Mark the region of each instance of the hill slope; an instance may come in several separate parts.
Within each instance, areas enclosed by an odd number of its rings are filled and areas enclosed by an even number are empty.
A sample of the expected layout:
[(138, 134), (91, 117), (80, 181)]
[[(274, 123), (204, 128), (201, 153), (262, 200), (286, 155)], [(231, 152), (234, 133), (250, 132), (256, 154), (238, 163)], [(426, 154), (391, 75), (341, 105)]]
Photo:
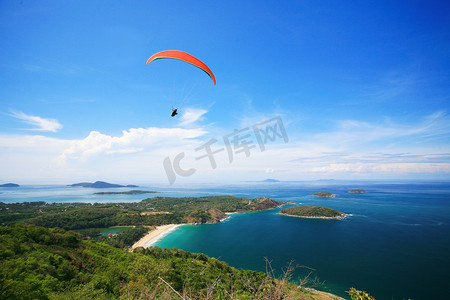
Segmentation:
[(80, 240), (77, 234), (59, 229), (48, 229), (31, 225), (14, 225), (0, 228), (0, 299), (122, 299), (177, 299), (181, 296), (192, 299), (338, 299), (327, 295), (304, 289), (284, 281), (279, 281), (259, 272), (235, 269), (220, 261), (202, 254), (194, 254), (182, 250), (153, 248), (148, 249), (138, 248), (133, 254), (102, 243)]
[(159, 225), (189, 223), (193, 224), (216, 223), (225, 217), (224, 212), (242, 212), (259, 210), (272, 209), (285, 204), (268, 198), (260, 198), (252, 199), (229, 196), (209, 196), (207, 197), (187, 197), (183, 198), (165, 197), (148, 198), (139, 202), (98, 204), (80, 203), (53, 203), (37, 202), (15, 203), (0, 203), (0, 225), (9, 225), (20, 221), (49, 228), (56, 227), (68, 230), (127, 225), (140, 225), (155, 226)]

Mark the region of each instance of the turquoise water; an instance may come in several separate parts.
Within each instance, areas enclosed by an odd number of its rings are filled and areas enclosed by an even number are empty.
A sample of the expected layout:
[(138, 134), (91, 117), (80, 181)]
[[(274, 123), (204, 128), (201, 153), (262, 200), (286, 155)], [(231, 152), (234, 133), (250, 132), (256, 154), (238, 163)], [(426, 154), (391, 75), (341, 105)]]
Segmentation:
[[(201, 252), (225, 261), (238, 268), (266, 271), (265, 257), (271, 261), (272, 267), (279, 273), (292, 260), (298, 265), (312, 267), (320, 280), (325, 282), (316, 288), (346, 297), (345, 291), (352, 287), (368, 291), (378, 299), (447, 299), (450, 264), (450, 183), (405, 183), (399, 184), (373, 183), (346, 184), (342, 182), (317, 182), (313, 183), (250, 183), (216, 188), (212, 186), (192, 186), (188, 188), (150, 187), (138, 187), (142, 190), (157, 190), (162, 194), (134, 195), (92, 195), (96, 191), (124, 191), (130, 188), (110, 189), (95, 189), (60, 186), (25, 186), (18, 188), (0, 188), (0, 202), (44, 201), (49, 202), (131, 202), (157, 196), (182, 196), (231, 195), (246, 197), (258, 197), (265, 196), (282, 201), (293, 201), (307, 205), (320, 205), (330, 207), (353, 215), (345, 220), (318, 220), (287, 217), (275, 214), (277, 210), (235, 215), (220, 224), (191, 226), (181, 226), (157, 243), (161, 247), (175, 247), (195, 252)], [(336, 198), (318, 198), (308, 195), (319, 191), (326, 191), (336, 194)], [(352, 188), (361, 188), (367, 190), (367, 194), (350, 194), (346, 192)], [(294, 281), (306, 274), (306, 268), (298, 268), (293, 277)]]

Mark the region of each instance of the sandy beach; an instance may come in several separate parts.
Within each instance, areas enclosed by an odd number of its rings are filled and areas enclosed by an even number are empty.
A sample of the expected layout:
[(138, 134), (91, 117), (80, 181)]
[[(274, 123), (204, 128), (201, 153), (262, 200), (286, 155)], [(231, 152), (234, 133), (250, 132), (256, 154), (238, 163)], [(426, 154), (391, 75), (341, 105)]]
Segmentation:
[(182, 225), (183, 224), (170, 224), (168, 225), (164, 225), (158, 226), (153, 230), (143, 237), (130, 248), (130, 251), (138, 247), (142, 247), (146, 248), (151, 246), (155, 243), (161, 238), (163, 237), (176, 228)]

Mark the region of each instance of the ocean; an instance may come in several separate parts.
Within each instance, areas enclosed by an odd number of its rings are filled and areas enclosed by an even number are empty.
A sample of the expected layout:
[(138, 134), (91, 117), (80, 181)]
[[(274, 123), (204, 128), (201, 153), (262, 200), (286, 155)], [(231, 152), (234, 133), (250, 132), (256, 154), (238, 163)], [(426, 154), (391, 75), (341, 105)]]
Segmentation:
[[(450, 264), (450, 182), (422, 183), (415, 182), (403, 183), (367, 182), (348, 183), (336, 181), (318, 182), (264, 183), (250, 183), (217, 187), (206, 185), (173, 188), (169, 187), (139, 187), (140, 190), (156, 190), (162, 193), (143, 195), (93, 195), (94, 192), (110, 190), (59, 186), (28, 186), (17, 188), (0, 188), (0, 202), (42, 201), (51, 202), (123, 202), (138, 201), (148, 197), (163, 196), (188, 196), (229, 195), (252, 198), (265, 196), (280, 201), (291, 201), (307, 205), (326, 206), (352, 215), (342, 220), (305, 219), (276, 215), (279, 209), (241, 214), (235, 214), (221, 223), (209, 225), (187, 225), (179, 227), (156, 243), (159, 247), (178, 248), (193, 252), (200, 252), (224, 261), (237, 268), (261, 271), (273, 270), (275, 276), (282, 276), (290, 263), (294, 268), (291, 280), (297, 283), (305, 279), (317, 289), (330, 292), (348, 298), (346, 291), (353, 287), (368, 292), (377, 299), (447, 299)], [(310, 195), (320, 190), (335, 194), (335, 198), (319, 198)], [(360, 194), (347, 193), (352, 188), (364, 189), (368, 193)], [(113, 191), (129, 190), (131, 188), (120, 188)]]

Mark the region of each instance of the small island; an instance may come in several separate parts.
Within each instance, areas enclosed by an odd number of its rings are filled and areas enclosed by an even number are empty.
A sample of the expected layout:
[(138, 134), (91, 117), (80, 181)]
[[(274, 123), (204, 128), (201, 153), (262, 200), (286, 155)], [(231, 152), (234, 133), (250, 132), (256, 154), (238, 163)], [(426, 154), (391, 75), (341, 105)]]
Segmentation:
[(318, 206), (298, 206), (282, 209), (278, 214), (289, 216), (305, 218), (330, 219), (343, 219), (349, 215), (330, 208)]
[(347, 192), (351, 193), (365, 193), (368, 191), (361, 189), (352, 189)]
[(132, 191), (118, 192), (97, 192), (92, 194), (97, 195), (128, 195), (141, 194), (158, 193), (160, 192), (152, 191), (148, 191), (134, 190), (130, 190)]
[(100, 188), (109, 188), (128, 187), (139, 187), (136, 185), (125, 185), (113, 184), (102, 181), (97, 181), (93, 183), (87, 182), (83, 182), (70, 185), (68, 186), (77, 187), (81, 187)]
[(0, 184), (0, 187), (20, 187), (20, 185), (13, 183), (8, 183), (4, 184)]
[(335, 197), (335, 194), (334, 194), (327, 192), (317, 192), (313, 194), (312, 195), (312, 196), (319, 197)]

